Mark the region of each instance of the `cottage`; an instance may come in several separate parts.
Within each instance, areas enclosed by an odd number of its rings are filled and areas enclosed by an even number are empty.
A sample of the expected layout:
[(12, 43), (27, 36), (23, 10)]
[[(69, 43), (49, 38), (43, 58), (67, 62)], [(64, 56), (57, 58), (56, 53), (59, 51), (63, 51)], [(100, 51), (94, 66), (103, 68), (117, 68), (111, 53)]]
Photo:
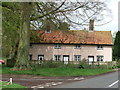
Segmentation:
[(67, 30), (69, 31), (55, 30), (48, 31), (44, 30), (38, 30), (32, 31), (30, 50), (30, 59), (33, 60), (40, 60), (42, 61), (47, 60), (60, 61), (64, 61), (65, 64), (69, 63), (69, 61), (80, 61), (84, 59), (88, 60), (89, 63), (91, 63), (95, 61), (105, 62), (106, 61), (112, 61), (112, 44), (113, 46), (111, 32), (109, 31), (95, 31), (94, 32), (93, 27), (90, 27), (91, 30), (88, 31), (84, 30)]
[(84, 59), (88, 59), (89, 62), (98, 61), (112, 61), (112, 45), (113, 45), (112, 41), (111, 32), (109, 31), (96, 31), (90, 32), (92, 31), (76, 30), (63, 31), (59, 30), (52, 30), (51, 32), (47, 32), (44, 30), (40, 30), (36, 31), (31, 32), (35, 35), (36, 32), (37, 36), (33, 36), (35, 37), (31, 38), (30, 53), (30, 58), (33, 60), (51, 60), (60, 61), (64, 61), (67, 63), (70, 61), (80, 61)]

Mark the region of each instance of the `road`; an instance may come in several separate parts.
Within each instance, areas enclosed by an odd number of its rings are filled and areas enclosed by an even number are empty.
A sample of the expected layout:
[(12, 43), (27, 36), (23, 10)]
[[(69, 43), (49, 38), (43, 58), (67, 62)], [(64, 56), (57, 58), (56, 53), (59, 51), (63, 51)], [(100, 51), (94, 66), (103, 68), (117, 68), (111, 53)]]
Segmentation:
[(105, 74), (107, 75), (98, 76), (93, 78), (87, 79), (80, 81), (69, 83), (62, 85), (60, 85), (52, 87), (50, 88), (118, 88), (119, 81), (118, 78), (119, 75), (118, 72), (113, 72), (115, 73)]
[(120, 82), (118, 77), (120, 77), (118, 73), (119, 72), (113, 72), (105, 74), (102, 75), (86, 77), (44, 77), (40, 76), (28, 75), (3, 75), (2, 78), (3, 81), (7, 81), (11, 78), (13, 79), (13, 83), (17, 83), (27, 87), (30, 88), (118, 88), (118, 83)]

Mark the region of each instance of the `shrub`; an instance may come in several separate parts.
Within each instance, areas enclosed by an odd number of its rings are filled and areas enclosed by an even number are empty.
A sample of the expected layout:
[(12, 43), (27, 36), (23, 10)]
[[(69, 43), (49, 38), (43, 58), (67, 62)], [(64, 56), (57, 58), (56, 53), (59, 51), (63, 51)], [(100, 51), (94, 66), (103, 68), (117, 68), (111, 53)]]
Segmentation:
[(118, 63), (117, 68), (120, 68), (120, 64), (119, 65)]

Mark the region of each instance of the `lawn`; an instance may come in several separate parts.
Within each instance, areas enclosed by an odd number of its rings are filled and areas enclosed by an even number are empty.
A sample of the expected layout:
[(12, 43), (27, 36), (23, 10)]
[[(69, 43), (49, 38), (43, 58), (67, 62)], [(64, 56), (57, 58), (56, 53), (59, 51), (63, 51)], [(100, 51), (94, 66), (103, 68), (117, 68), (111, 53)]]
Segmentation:
[(23, 86), (18, 84), (12, 83), (14, 84), (9, 84), (9, 82), (0, 82), (0, 88), (27, 88)]
[(10, 68), (6, 67), (3, 67), (2, 70), (2, 74), (22, 74), (33, 75), (48, 76), (83, 76), (96, 75), (108, 72), (113, 71), (112, 69), (84, 69), (74, 68), (70, 68), (66, 67), (65, 69), (65, 67), (61, 68), (63, 67), (59, 68), (40, 68), (29, 70), (14, 71), (11, 71)]

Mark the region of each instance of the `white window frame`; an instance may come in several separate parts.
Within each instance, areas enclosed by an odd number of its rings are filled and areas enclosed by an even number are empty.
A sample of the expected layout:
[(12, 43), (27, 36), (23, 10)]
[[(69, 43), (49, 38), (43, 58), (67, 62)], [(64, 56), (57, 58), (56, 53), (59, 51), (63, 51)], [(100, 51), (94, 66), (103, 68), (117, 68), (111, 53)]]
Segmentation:
[(81, 49), (81, 45), (80, 44), (76, 44), (75, 47), (75, 49)]
[(81, 59), (81, 55), (74, 55), (74, 60), (76, 61), (80, 61)]
[[(61, 55), (54, 55), (54, 60), (57, 61), (61, 61)], [(56, 57), (57, 57), (57, 58), (56, 59)]]
[(97, 50), (103, 50), (103, 46), (101, 45), (97, 45)]
[[(44, 55), (38, 55), (38, 64), (42, 64), (44, 60)], [(42, 57), (42, 60), (40, 60), (40, 57)]]
[[(97, 61), (104, 61), (104, 56), (102, 55), (97, 55)], [(99, 56), (99, 60), (98, 58)]]
[(55, 49), (61, 49), (61, 44), (55, 44)]

